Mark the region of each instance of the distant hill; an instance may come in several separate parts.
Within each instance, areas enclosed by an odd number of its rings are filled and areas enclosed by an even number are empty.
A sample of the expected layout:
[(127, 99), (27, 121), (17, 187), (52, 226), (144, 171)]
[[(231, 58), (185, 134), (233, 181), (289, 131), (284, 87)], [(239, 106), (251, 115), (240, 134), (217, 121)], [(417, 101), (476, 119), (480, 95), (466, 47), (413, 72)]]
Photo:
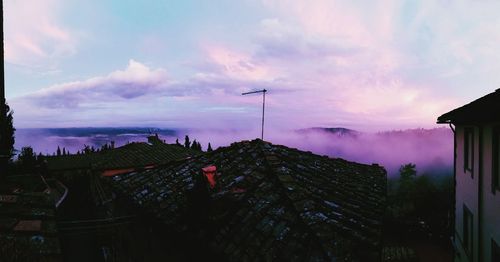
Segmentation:
[(300, 129), (296, 131), (300, 133), (317, 132), (324, 132), (334, 134), (338, 136), (354, 136), (354, 137), (360, 134), (358, 131), (346, 128), (338, 127), (329, 127), (331, 128), (325, 127), (311, 127), (313, 128)]
[(82, 128), (21, 128), (16, 131), (16, 143), (15, 148), (19, 150), (22, 146), (32, 146), (35, 152), (41, 152), (45, 154), (51, 154), (56, 151), (57, 147), (64, 147), (72, 153), (82, 149), (86, 145), (99, 147), (112, 141), (118, 146), (137, 141), (141, 142), (145, 142), (150, 134), (157, 134), (168, 143), (174, 143), (179, 133), (186, 131), (179, 129), (165, 129), (142, 127), (84, 127)]
[(390, 176), (396, 176), (401, 165), (408, 163), (416, 163), (419, 173), (430, 173), (434, 174), (447, 175), (451, 173), (453, 169), (453, 132), (448, 128), (444, 128), (424, 129), (420, 128), (404, 130), (391, 130), (374, 133), (362, 132), (350, 129), (339, 127), (327, 128), (329, 127), (317, 127), (297, 130), (296, 129), (294, 138), (289, 140), (288, 145), (296, 147), (332, 157), (338, 157), (367, 164), (376, 163), (383, 165), (388, 171)]
[(43, 128), (25, 129), (21, 129), (18, 131), (30, 133), (40, 133), (40, 132), (52, 135), (61, 136), (90, 137), (89, 136), (103, 135), (112, 136), (127, 134), (134, 135), (144, 135), (157, 133), (167, 135), (175, 135), (177, 132), (177, 130), (171, 129), (164, 129), (144, 127), (81, 127), (77, 128)]

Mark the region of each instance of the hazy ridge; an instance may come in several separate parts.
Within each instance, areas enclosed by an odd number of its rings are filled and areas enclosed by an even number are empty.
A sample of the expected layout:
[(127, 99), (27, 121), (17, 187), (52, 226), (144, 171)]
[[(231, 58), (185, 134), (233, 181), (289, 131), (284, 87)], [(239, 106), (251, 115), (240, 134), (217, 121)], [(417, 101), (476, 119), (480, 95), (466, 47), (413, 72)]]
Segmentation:
[[(391, 176), (397, 173), (399, 166), (409, 162), (415, 163), (420, 173), (430, 173), (434, 175), (445, 174), (450, 174), (453, 166), (453, 134), (449, 128), (394, 130), (372, 133), (362, 132), (340, 127), (331, 128), (315, 127), (298, 130), (269, 132), (266, 136), (267, 141), (313, 152), (317, 154), (343, 158), (352, 161), (370, 164), (375, 163), (385, 166)], [(165, 129), (142, 127), (117, 127), (101, 128), (90, 127), (86, 128), (64, 128), (18, 129), (16, 133), (16, 150), (24, 146), (32, 146), (37, 153), (50, 154), (56, 151), (58, 146), (63, 147), (73, 153), (81, 149), (85, 144), (97, 147), (114, 140), (117, 147), (130, 142), (139, 141), (146, 142), (148, 135), (156, 133), (168, 143), (174, 143), (176, 138), (183, 144), (185, 134), (190, 135), (191, 140), (197, 139), (205, 149), (209, 141), (213, 147), (228, 145), (233, 142), (245, 139), (253, 139), (259, 133), (253, 131), (177, 129)]]

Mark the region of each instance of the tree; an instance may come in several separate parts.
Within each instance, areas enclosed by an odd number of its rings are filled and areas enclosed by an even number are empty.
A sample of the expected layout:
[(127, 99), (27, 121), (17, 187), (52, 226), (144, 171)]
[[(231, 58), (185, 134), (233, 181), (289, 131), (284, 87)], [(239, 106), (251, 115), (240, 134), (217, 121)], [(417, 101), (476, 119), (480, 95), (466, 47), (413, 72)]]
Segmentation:
[(91, 149), (90, 146), (84, 144), (84, 147), (81, 152), (83, 154), (89, 154), (91, 153)]
[(59, 146), (57, 148), (56, 154), (57, 156), (61, 156), (61, 150)]
[(178, 137), (175, 142), (175, 143), (177, 146), (181, 146), (180, 141), (179, 143)]
[(191, 143), (188, 135), (186, 135), (185, 138), (184, 146), (187, 148), (190, 148)]
[(212, 152), (213, 150), (210, 143), (208, 143), (207, 152)]
[(29, 147), (24, 147), (22, 148), (20, 153), (18, 156), (18, 160), (21, 167), (22, 171), (27, 172), (33, 172), (36, 168), (37, 161), (36, 156), (32, 148), (32, 147), (27, 146)]
[(14, 154), (15, 132), (16, 129), (13, 126), (13, 112), (7, 104), (0, 106), (4, 106), (6, 115), (4, 116), (0, 116), (0, 170), (7, 170), (7, 165), (11, 159)]
[(63, 147), (62, 154), (63, 155), (67, 155), (67, 153), (65, 147)]
[(196, 140), (196, 139), (192, 142), (191, 149), (196, 150), (198, 150), (198, 144)]
[(36, 160), (36, 155), (33, 151), (32, 147), (28, 146), (22, 148), (20, 153), (18, 157), (18, 160), (24, 162), (28, 162)]
[(416, 165), (412, 163), (407, 163), (409, 164), (402, 165), (399, 170), (400, 174), (400, 179), (403, 181), (411, 181), (415, 179), (417, 173), (416, 169)]

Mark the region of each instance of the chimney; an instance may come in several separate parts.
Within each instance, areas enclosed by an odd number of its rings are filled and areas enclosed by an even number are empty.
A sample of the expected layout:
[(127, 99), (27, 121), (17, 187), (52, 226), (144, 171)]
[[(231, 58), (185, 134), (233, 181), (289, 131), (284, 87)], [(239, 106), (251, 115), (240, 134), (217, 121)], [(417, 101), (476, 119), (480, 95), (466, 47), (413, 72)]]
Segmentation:
[(148, 136), (148, 143), (152, 144), (153, 145), (162, 144), (163, 142), (164, 141), (160, 140), (158, 135), (157, 133), (154, 135)]
[(216, 185), (216, 167), (215, 165), (212, 165), (202, 168), (203, 175), (204, 175), (208, 182), (211, 189), (214, 189)]

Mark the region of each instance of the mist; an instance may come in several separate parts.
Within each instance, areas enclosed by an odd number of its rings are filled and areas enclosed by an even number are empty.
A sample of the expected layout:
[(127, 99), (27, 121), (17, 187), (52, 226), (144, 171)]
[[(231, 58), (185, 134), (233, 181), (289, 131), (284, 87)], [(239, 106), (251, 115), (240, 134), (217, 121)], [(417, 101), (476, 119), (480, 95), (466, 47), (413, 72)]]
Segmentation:
[[(265, 140), (276, 144), (280, 144), (317, 154), (368, 164), (376, 163), (385, 167), (390, 177), (397, 175), (401, 164), (416, 163), (418, 174), (445, 175), (451, 174), (453, 166), (453, 134), (451, 130), (446, 128), (424, 129), (413, 129), (397, 131), (389, 131), (374, 133), (365, 133), (347, 129), (336, 131), (330, 131), (320, 128), (312, 128), (308, 129), (288, 131), (287, 130), (273, 131), (265, 134)], [(260, 129), (251, 131), (232, 131), (228, 132), (218, 131), (191, 131), (190, 136), (197, 139), (205, 146), (209, 142), (214, 146), (225, 146), (235, 141), (260, 137)]]
[[(299, 130), (270, 130), (265, 133), (265, 140), (275, 144), (279, 144), (322, 155), (368, 164), (376, 163), (385, 167), (390, 177), (396, 176), (400, 166), (410, 162), (416, 164), (418, 174), (443, 175), (451, 174), (453, 166), (453, 132), (447, 128), (423, 129), (413, 129), (398, 131), (389, 131), (374, 133), (368, 133), (345, 129), (310, 128)], [(189, 135), (191, 142), (195, 139), (202, 144), (202, 148), (206, 151), (209, 141), (214, 149), (221, 146), (227, 146), (234, 142), (254, 139), (261, 136), (260, 129), (251, 130), (179, 129), (123, 128), (64, 128), (60, 129), (21, 129), (16, 132), (16, 149), (26, 146), (31, 146), (36, 153), (50, 154), (54, 153), (58, 146), (75, 153), (86, 145), (93, 146), (97, 148), (114, 140), (116, 146), (121, 146), (131, 142), (146, 142), (149, 134), (158, 133), (161, 139), (168, 143), (174, 143), (178, 137), (180, 144), (184, 144), (184, 135)]]

